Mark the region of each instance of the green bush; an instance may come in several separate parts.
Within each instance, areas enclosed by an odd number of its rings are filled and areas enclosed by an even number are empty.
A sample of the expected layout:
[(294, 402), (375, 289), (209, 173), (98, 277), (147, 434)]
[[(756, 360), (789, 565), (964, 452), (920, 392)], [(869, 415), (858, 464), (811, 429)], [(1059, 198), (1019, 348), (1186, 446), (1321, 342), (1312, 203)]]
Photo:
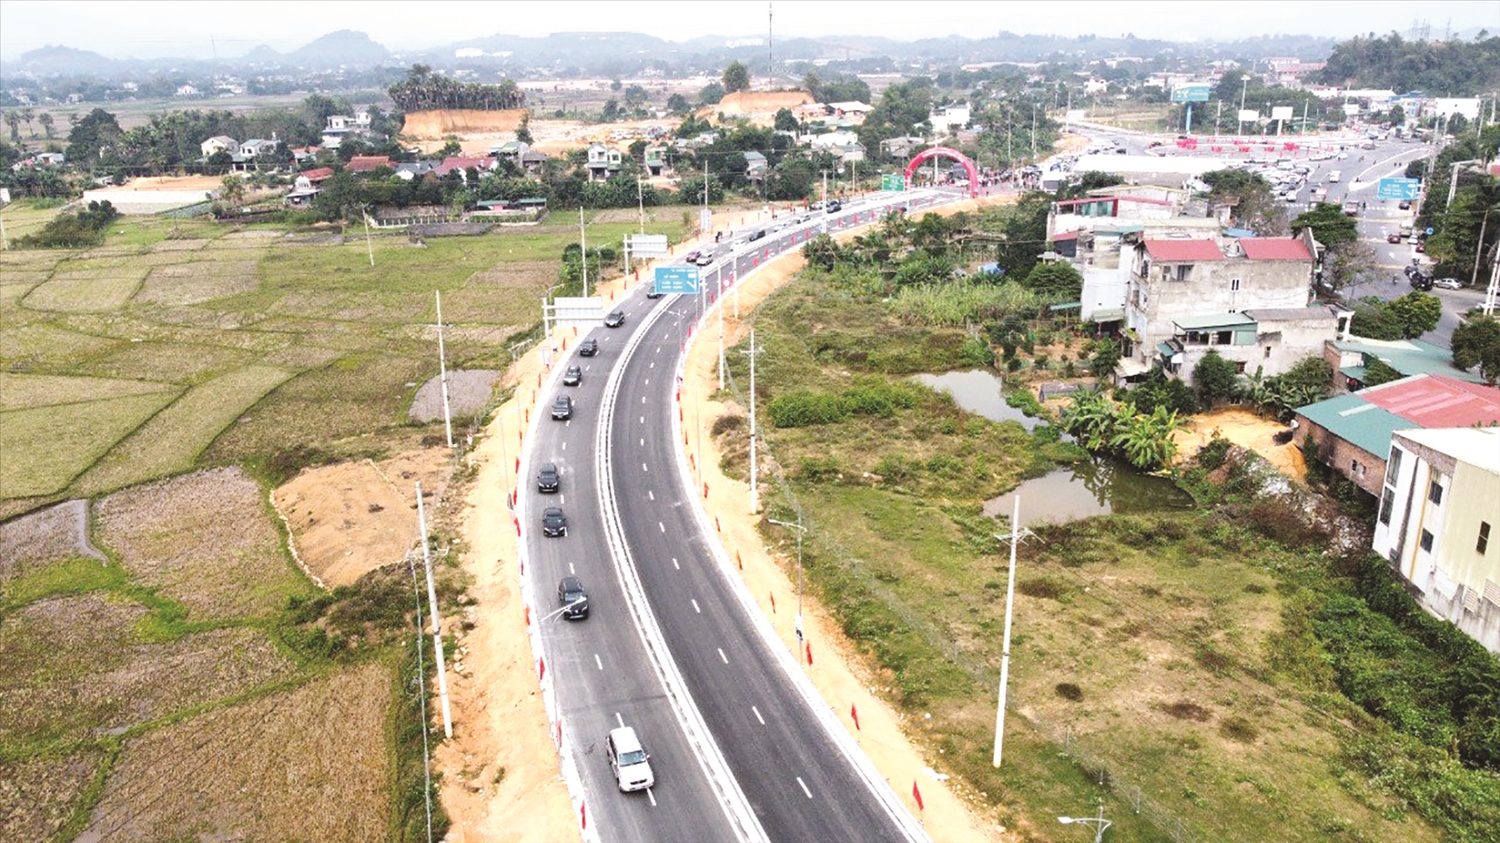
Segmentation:
[(848, 410), (839, 396), (813, 393), (805, 390), (797, 390), (778, 396), (770, 401), (767, 409), (773, 425), (779, 428), (789, 428), (836, 423), (847, 417)]

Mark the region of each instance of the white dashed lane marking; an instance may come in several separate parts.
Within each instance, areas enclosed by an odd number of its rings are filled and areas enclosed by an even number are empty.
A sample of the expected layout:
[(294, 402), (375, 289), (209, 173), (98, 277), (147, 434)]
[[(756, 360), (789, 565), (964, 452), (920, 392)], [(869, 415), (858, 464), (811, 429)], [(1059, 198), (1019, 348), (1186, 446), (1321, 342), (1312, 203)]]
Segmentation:
[(765, 725), (766, 722), (759, 711), (757, 707), (752, 706), (752, 711), (757, 719), (761, 725)]
[(805, 783), (801, 777), (797, 777), (796, 779), (799, 785), (809, 799), (812, 799), (812, 795), (810, 791)]

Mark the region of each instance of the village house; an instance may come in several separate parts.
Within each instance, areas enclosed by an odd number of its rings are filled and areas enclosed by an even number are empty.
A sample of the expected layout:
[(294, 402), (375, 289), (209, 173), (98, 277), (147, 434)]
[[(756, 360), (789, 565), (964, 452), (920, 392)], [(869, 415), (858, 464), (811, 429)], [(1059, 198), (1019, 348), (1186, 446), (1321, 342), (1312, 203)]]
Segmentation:
[(206, 159), (220, 152), (234, 153), (238, 151), (239, 145), (235, 139), (222, 135), (218, 135), (207, 138), (200, 143), (200, 150), (203, 158)]
[(1388, 560), (1394, 572), (1423, 607), (1450, 622), (1493, 653), (1500, 653), (1500, 506), (1500, 426), (1401, 430), (1392, 434), (1379, 496), (1380, 503), (1372, 544), (1374, 551)]
[(619, 172), (623, 164), (621, 152), (617, 149), (610, 148), (598, 143), (590, 144), (587, 153), (586, 166), (589, 182), (598, 179), (607, 179)]

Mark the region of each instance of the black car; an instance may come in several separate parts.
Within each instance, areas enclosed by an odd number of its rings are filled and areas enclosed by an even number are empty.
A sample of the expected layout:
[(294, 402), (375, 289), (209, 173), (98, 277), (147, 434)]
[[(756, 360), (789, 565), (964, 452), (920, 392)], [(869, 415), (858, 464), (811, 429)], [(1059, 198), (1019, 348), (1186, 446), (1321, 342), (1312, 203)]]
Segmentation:
[(544, 536), (551, 537), (560, 537), (567, 534), (567, 521), (561, 507), (552, 506), (544, 509), (542, 523), (542, 531)]
[(830, 214), (841, 211), (842, 207), (841, 202), (837, 201), (830, 201), (827, 206), (826, 212)]
[(567, 367), (562, 379), (563, 386), (578, 386), (581, 384), (582, 372), (581, 367), (575, 365)]
[(662, 298), (664, 294), (655, 287), (654, 282), (648, 289), (646, 295), (647, 299), (653, 299)]
[(551, 410), (551, 417), (555, 420), (567, 420), (571, 418), (573, 411), (573, 400), (570, 396), (564, 395), (559, 395), (554, 401)]
[(597, 340), (591, 338), (583, 341), (578, 348), (578, 355), (586, 357), (596, 356), (599, 347)]
[(537, 475), (538, 491), (542, 493), (557, 493), (560, 489), (560, 473), (555, 463), (548, 462), (542, 464)]
[(587, 618), (589, 613), (588, 595), (582, 583), (576, 576), (563, 577), (559, 584), (558, 589), (559, 604), (564, 607), (562, 613), (563, 617), (571, 619), (580, 619)]
[(1409, 210), (1411, 206), (1410, 200), (1404, 199), (1400, 201), (1398, 206), (1400, 210)]
[(1432, 290), (1434, 286), (1434, 282), (1432, 278), (1418, 273), (1411, 275), (1409, 283), (1412, 288), (1419, 291), (1428, 291)]
[(609, 313), (604, 319), (603, 323), (606, 327), (613, 328), (624, 326), (626, 319), (624, 311), (616, 310)]
[(750, 241), (756, 241), (764, 238), (767, 233), (765, 229), (758, 229), (751, 234), (748, 239)]

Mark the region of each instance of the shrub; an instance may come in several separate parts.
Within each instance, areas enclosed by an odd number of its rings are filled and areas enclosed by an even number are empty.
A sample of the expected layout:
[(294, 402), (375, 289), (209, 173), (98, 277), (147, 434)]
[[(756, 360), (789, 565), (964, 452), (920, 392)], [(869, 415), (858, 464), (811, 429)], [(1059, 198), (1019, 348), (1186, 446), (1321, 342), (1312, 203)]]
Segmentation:
[(1208, 471), (1214, 471), (1223, 465), (1229, 451), (1233, 446), (1230, 441), (1218, 435), (1217, 430), (1208, 443), (1199, 450), (1197, 457), (1199, 466)]
[(828, 456), (819, 458), (813, 457), (803, 458), (798, 469), (798, 476), (802, 479), (813, 482), (835, 479), (841, 474), (841, 467), (836, 457)]
[(797, 390), (775, 397), (769, 404), (767, 409), (774, 427), (788, 428), (835, 423), (843, 420), (849, 413), (838, 396), (812, 393), (805, 390)]
[(1058, 696), (1070, 701), (1075, 702), (1081, 701), (1084, 696), (1083, 690), (1075, 683), (1057, 683), (1054, 689)]

